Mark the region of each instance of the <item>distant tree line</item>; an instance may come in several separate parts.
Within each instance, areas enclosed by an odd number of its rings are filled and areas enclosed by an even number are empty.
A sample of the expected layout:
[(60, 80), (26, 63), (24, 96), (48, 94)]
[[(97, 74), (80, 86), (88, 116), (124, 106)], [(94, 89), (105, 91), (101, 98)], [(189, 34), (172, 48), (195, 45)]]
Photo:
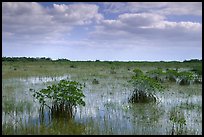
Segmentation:
[(2, 61), (51, 61), (51, 58), (47, 58), (43, 57), (39, 58), (39, 57), (34, 58), (32, 57), (2, 57)]
[(31, 57), (2, 57), (2, 61), (12, 61), (10, 62), (19, 61), (33, 61), (31, 62), (36, 61), (71, 61), (67, 59), (63, 59), (53, 60), (51, 58), (41, 57), (35, 57), (37, 58)]
[(192, 59), (188, 60), (184, 60), (183, 62), (192, 62), (193, 63), (198, 62), (202, 62), (202, 58), (201, 60), (197, 59)]
[[(56, 62), (60, 61), (58, 62), (71, 61), (65, 58), (58, 59), (56, 60), (52, 60), (52, 59), (48, 57), (49, 58), (43, 57), (34, 57), (36, 58), (32, 57), (2, 57), (2, 61), (52, 61)], [(183, 62), (184, 62), (197, 63), (195, 62), (200, 63), (198, 62), (202, 63), (202, 58), (201, 60), (197, 59), (192, 59), (188, 60), (184, 60)], [(94, 61), (97, 62), (106, 62), (110, 63), (115, 62), (121, 62), (119, 61), (101, 61), (97, 59), (97, 60)], [(154, 61), (157, 62), (164, 63), (166, 62), (177, 63), (180, 61)], [(127, 62), (131, 62), (144, 63), (149, 61), (129, 61)], [(87, 61), (84, 62), (93, 62), (89, 60)], [(76, 61), (79, 62), (81, 61)]]

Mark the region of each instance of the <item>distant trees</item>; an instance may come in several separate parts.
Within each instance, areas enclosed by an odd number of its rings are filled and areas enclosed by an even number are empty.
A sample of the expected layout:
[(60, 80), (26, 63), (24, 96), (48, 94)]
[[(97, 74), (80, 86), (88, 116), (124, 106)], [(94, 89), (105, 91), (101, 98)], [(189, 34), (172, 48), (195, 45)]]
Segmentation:
[[(48, 57), (49, 58), (43, 57), (2, 57), (2, 61), (58, 61), (56, 62), (61, 61), (59, 62), (64, 61), (71, 61), (65, 58), (58, 59), (56, 60), (52, 60), (52, 59)], [(186, 63), (184, 62), (189, 63), (187, 62), (194, 63), (202, 63), (202, 58), (201, 60), (197, 59), (191, 59), (189, 60), (185, 60), (182, 62)], [(98, 59), (96, 59), (95, 62), (106, 62), (110, 64), (118, 62), (121, 62), (119, 61), (102, 61)], [(146, 63), (149, 61), (127, 61), (130, 63)], [(161, 63), (171, 62), (172, 63), (179, 63), (179, 61), (158, 61)], [(87, 60), (89, 61), (85, 61), (88, 62), (92, 62), (91, 60)], [(156, 63), (157, 61), (155, 62), (150, 62), (152, 63)]]
[(63, 58), (61, 59), (55, 60), (58, 61), (70, 61), (70, 60)]
[(201, 60), (197, 59), (192, 59), (188, 60), (184, 60), (183, 62), (193, 62), (191, 63), (196, 62), (202, 62), (202, 58)]
[[(43, 57), (35, 57), (37, 58), (31, 57), (2, 57), (2, 61), (13, 61), (11, 62), (18, 61), (23, 61), (21, 62), (28, 61), (32, 61), (30, 62), (37, 61), (53, 61), (55, 60), (52, 60), (52, 59), (48, 57), (49, 58)], [(71, 60), (66, 59), (62, 58), (64, 59), (59, 59), (55, 61), (69, 61)]]
[(2, 57), (2, 61), (52, 61), (52, 59), (51, 58), (41, 57), (42, 58), (36, 57), (37, 58), (29, 57)]

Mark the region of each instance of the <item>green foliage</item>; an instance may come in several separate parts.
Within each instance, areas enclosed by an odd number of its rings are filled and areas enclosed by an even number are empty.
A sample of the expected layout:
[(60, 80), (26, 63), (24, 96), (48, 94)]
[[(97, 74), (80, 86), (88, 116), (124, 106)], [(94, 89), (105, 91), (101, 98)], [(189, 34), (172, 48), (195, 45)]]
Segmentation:
[(149, 72), (146, 72), (147, 75), (152, 78), (159, 81), (163, 82), (165, 77), (165, 72), (162, 72), (164, 71), (160, 68), (157, 69), (148, 71)]
[(174, 81), (175, 83), (177, 76), (178, 78), (178, 74), (179, 75), (177, 70), (173, 69), (167, 69), (166, 72), (167, 79), (170, 81)]
[(156, 68), (158, 69), (147, 71), (149, 72), (145, 72), (149, 75), (154, 75), (152, 74), (156, 75), (160, 75), (164, 74), (163, 70), (160, 68)]
[(178, 78), (179, 77), (183, 79), (192, 80), (194, 79), (194, 73), (189, 71), (182, 71), (184, 72), (179, 72), (178, 74)]
[(179, 72), (178, 75), (178, 77), (177, 77), (179, 80), (178, 84), (181, 85), (190, 85), (190, 83), (194, 81), (195, 77), (194, 73), (189, 71), (182, 71), (184, 72)]
[(132, 71), (135, 73), (135, 76), (139, 76), (144, 74), (143, 73), (140, 69), (137, 68)]
[(133, 84), (134, 90), (132, 95), (129, 101), (133, 103), (143, 102), (147, 102), (156, 101), (155, 91), (160, 91), (164, 89), (164, 87), (156, 80), (146, 75), (139, 69), (134, 69), (135, 74), (129, 82), (131, 82)]
[(170, 121), (172, 121), (174, 123), (182, 125), (186, 125), (186, 121), (184, 116), (181, 112), (177, 111), (172, 111), (170, 114)]
[(153, 92), (151, 91), (157, 91), (155, 90), (161, 91), (163, 88), (163, 86), (156, 80), (148, 76), (144, 75), (140, 75), (138, 76), (133, 76), (131, 81), (132, 81), (134, 87), (139, 90), (149, 91)]
[(74, 106), (79, 105), (85, 106), (85, 102), (83, 101), (83, 97), (85, 97), (85, 96), (82, 91), (82, 85), (79, 83), (75, 81), (59, 80), (61, 81), (57, 84), (54, 84), (50, 86), (46, 86), (48, 87), (46, 89), (42, 89), (39, 91), (34, 92), (33, 96), (37, 99), (39, 100), (39, 101), (42, 105), (46, 105), (49, 106), (45, 103), (46, 101), (46, 99), (50, 99), (53, 103), (54, 104), (60, 105), (62, 106), (66, 106), (68, 105), (70, 107)]
[(178, 108), (174, 108), (170, 111), (170, 115), (169, 119), (172, 123), (173, 124), (172, 129), (172, 135), (177, 134), (177, 135), (182, 134), (183, 134), (184, 128), (184, 127), (186, 124), (186, 120), (183, 112), (178, 110), (180, 109)]
[(202, 75), (202, 65), (197, 65), (199, 66), (194, 66), (192, 70), (190, 70), (194, 72), (198, 75)]
[(165, 73), (163, 71), (162, 75), (165, 76), (168, 81), (175, 82), (180, 85), (189, 85), (191, 83), (196, 82), (196, 80), (199, 81), (199, 76), (195, 73), (191, 71), (184, 71), (178, 72), (177, 68), (176, 70), (172, 69), (167, 69)]

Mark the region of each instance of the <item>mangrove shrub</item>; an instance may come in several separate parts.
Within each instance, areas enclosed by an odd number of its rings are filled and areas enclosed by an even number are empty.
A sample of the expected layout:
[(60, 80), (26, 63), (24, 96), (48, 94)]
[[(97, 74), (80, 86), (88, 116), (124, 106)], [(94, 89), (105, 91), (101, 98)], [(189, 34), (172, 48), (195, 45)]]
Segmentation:
[(138, 69), (134, 69), (136, 70), (132, 71), (136, 73), (129, 82), (131, 82), (133, 84), (134, 90), (130, 98), (129, 99), (130, 102), (134, 103), (143, 102), (147, 102), (156, 101), (157, 97), (155, 95), (155, 91), (161, 91), (164, 87), (156, 80), (155, 79), (148, 76), (142, 73), (142, 71)]
[[(82, 91), (82, 85), (79, 83), (75, 81), (61, 80), (60, 81), (58, 84), (54, 84), (50, 86), (47, 86), (47, 88), (39, 90), (40, 91), (35, 91), (33, 94), (34, 97), (39, 100), (39, 102), (41, 105), (41, 107), (47, 106), (48, 107), (54, 112), (59, 112), (64, 113), (65, 111), (69, 113), (71, 117), (72, 115), (73, 117), (73, 109), (78, 105), (86, 106), (85, 105), (85, 101), (84, 103), (83, 99), (85, 96)], [(51, 103), (48, 103), (49, 102)]]

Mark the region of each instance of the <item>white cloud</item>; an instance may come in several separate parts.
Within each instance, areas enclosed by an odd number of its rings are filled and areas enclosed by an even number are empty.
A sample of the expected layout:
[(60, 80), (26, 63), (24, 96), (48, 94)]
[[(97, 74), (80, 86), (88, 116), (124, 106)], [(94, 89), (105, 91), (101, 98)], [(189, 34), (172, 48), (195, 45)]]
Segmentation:
[[(90, 37), (93, 39), (104, 42), (108, 40), (113, 42), (114, 43), (122, 42), (126, 41), (126, 45), (144, 45), (144, 41), (149, 45), (148, 43), (157, 43), (160, 41), (173, 42), (177, 43), (175, 42), (199, 41), (201, 40), (202, 32), (201, 33), (202, 28), (202, 24), (198, 23), (188, 22), (172, 22), (165, 20), (165, 17), (157, 14), (141, 13), (136, 14), (134, 13), (126, 13), (118, 16), (118, 18), (114, 20), (103, 20), (101, 24), (97, 27), (96, 31), (90, 33)], [(140, 43), (135, 44), (135, 41), (140, 41)]]
[(164, 19), (164, 16), (157, 15), (157, 14), (144, 13), (132, 14), (127, 13), (119, 15), (118, 20), (119, 20), (124, 23), (128, 25), (135, 26), (135, 27), (140, 26), (148, 26), (152, 24), (157, 23), (159, 21)]
[(166, 2), (165, 8), (164, 8), (160, 10), (155, 10), (156, 14), (157, 13), (168, 15), (193, 15), (202, 16), (202, 3), (200, 2), (168, 2), (167, 4)]
[(128, 12), (135, 13), (141, 12), (162, 14), (163, 15), (194, 15), (201, 16), (202, 14), (202, 3), (200, 2), (128, 2), (124, 3), (120, 2), (107, 2), (103, 4), (105, 8), (104, 10), (105, 12), (120, 13), (124, 13)]
[(93, 23), (98, 23), (103, 17), (98, 11), (98, 6), (91, 4), (75, 4), (65, 5), (53, 4), (53, 7), (44, 7), (38, 3), (34, 2), (3, 2), (2, 7), (2, 18), (3, 38), (6, 39), (11, 38), (11, 35), (7, 34), (12, 34), (13, 38), (20, 41), (24, 40), (31, 41), (41, 40), (40, 41), (54, 40), (52, 41), (62, 39), (64, 35), (70, 32), (75, 26), (80, 25), (85, 25)]
[(54, 9), (53, 9), (52, 13), (54, 16), (53, 20), (59, 21), (66, 24), (79, 25), (89, 24), (93, 22), (92, 21), (98, 22), (103, 18), (102, 14), (99, 14), (98, 11), (99, 7), (97, 5), (91, 4), (83, 4), (79, 3), (81, 4), (64, 5), (66, 4), (59, 5), (57, 4), (53, 4)]

